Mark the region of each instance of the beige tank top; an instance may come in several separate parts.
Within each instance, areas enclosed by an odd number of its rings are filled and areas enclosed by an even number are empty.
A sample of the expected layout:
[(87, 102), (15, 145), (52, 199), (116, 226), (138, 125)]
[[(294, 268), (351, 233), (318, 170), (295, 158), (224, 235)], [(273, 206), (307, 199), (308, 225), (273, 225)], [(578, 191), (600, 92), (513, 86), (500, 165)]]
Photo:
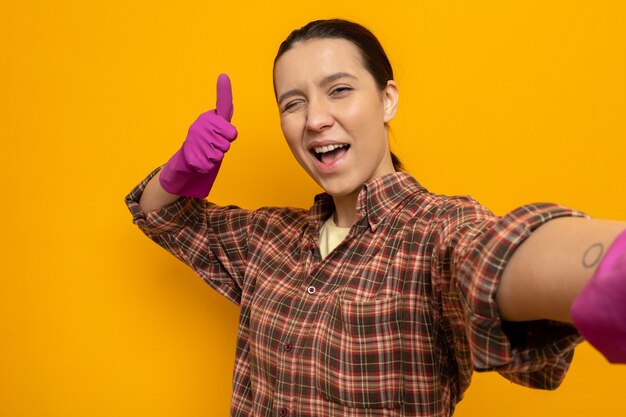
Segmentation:
[(324, 258), (344, 240), (350, 229), (349, 227), (340, 227), (336, 226), (333, 219), (334, 215), (331, 215), (327, 221), (323, 225), (320, 232), (320, 240), (319, 245), (322, 258)]

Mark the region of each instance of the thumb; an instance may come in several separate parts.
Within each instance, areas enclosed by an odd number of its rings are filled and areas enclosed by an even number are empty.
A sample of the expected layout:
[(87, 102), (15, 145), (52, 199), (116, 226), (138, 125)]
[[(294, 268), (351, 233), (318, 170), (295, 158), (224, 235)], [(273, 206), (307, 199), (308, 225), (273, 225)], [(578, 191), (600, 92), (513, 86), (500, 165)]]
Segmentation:
[(216, 113), (220, 116), (230, 122), (233, 114), (234, 109), (232, 101), (232, 92), (231, 83), (229, 77), (225, 74), (220, 74), (217, 80), (217, 96)]

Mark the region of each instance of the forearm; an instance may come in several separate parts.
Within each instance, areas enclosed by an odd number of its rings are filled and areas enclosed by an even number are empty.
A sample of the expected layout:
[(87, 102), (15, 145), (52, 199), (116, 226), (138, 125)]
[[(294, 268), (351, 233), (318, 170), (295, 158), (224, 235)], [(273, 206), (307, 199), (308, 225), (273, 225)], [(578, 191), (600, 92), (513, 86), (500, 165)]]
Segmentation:
[(141, 196), (139, 201), (139, 205), (142, 211), (146, 213), (160, 209), (160, 208), (177, 200), (180, 196), (169, 193), (163, 189), (159, 180), (161, 172), (159, 171), (148, 183)]
[(496, 297), (501, 316), (504, 320), (517, 321), (548, 319), (571, 322), (570, 309), (574, 300), (591, 277), (606, 251), (618, 234), (626, 229), (626, 222), (572, 218), (561, 218), (549, 222), (538, 229), (516, 250), (506, 267)]

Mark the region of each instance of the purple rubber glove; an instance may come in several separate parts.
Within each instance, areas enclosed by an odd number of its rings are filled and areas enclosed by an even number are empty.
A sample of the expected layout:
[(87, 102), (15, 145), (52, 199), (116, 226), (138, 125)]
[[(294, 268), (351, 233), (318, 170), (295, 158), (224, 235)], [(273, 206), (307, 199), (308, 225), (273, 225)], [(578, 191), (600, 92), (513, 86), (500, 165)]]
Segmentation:
[(581, 334), (612, 363), (626, 363), (626, 231), (624, 231), (613, 242), (591, 279), (583, 289), (574, 302), (571, 309), (571, 314), (575, 325)]
[(175, 195), (202, 198), (207, 196), (213, 185), (225, 154), (228, 150), (232, 141), (237, 137), (237, 130), (230, 122), (233, 114), (232, 93), (230, 80), (227, 75), (221, 74), (217, 81), (217, 100), (216, 109), (201, 114), (198, 118), (190, 127), (185, 141), (182, 146), (170, 159), (161, 170), (159, 181), (164, 190)]

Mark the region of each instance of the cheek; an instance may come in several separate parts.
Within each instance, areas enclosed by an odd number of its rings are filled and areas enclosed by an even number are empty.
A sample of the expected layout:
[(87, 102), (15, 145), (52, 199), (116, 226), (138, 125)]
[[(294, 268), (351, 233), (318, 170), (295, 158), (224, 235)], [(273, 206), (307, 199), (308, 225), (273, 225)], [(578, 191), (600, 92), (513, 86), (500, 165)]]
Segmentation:
[(301, 150), (299, 145), (300, 143), (297, 136), (294, 133), (295, 130), (292, 125), (281, 120), (281, 128), (286, 142), (290, 150), (298, 162), (302, 165), (302, 159), (300, 155)]
[(297, 146), (300, 144), (300, 137), (299, 133), (301, 130), (298, 125), (298, 121), (291, 117), (289, 118), (281, 118), (281, 129), (284, 137), (292, 151), (295, 151)]
[(364, 102), (360, 101), (351, 103), (341, 111), (342, 117), (353, 129), (358, 129), (372, 133), (372, 128), (379, 125), (384, 126), (384, 119), (381, 106), (374, 102)]

